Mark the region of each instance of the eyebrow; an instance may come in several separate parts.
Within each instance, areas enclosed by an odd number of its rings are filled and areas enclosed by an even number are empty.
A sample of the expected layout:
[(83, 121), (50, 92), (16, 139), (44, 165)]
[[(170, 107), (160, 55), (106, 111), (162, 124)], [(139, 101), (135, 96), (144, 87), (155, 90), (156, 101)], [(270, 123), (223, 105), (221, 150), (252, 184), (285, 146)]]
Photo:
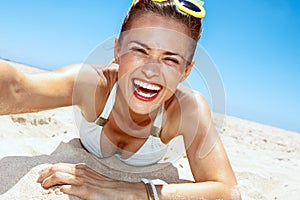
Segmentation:
[[(172, 52), (171, 51), (167, 51), (163, 54), (171, 56), (178, 56), (185, 60), (183, 56), (181, 54)], [(148, 50), (152, 49), (147, 45), (138, 41), (135, 40), (128, 43), (135, 43), (139, 45)]]

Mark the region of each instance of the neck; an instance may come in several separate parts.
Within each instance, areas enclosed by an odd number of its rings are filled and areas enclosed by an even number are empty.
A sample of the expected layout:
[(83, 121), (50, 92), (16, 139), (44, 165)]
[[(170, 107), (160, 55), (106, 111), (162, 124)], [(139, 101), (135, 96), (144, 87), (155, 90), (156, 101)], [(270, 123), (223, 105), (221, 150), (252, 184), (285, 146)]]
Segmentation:
[(150, 113), (144, 114), (140, 114), (133, 111), (132, 109), (128, 108), (129, 112), (129, 116), (130, 120), (131, 120), (136, 124), (140, 126), (146, 126), (151, 123), (152, 119), (153, 121), (156, 115), (157, 115), (157, 111), (158, 109), (154, 111), (153, 111)]

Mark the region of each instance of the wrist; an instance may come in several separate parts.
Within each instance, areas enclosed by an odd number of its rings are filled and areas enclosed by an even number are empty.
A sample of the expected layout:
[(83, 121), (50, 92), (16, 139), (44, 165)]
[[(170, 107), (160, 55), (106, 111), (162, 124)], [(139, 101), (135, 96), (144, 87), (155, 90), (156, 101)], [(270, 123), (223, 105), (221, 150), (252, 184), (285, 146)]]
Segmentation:
[(122, 196), (127, 199), (129, 200), (133, 199), (132, 200), (140, 199), (147, 200), (148, 198), (147, 190), (146, 189), (144, 183), (140, 182), (136, 182), (138, 183), (126, 183), (126, 186), (122, 188), (124, 188)]

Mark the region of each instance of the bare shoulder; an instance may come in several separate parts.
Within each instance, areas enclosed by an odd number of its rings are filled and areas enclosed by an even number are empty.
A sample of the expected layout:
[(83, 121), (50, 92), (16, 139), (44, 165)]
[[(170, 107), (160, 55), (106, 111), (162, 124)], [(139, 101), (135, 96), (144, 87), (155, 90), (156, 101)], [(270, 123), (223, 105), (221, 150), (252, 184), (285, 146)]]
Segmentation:
[(166, 103), (167, 115), (167, 119), (165, 122), (166, 126), (165, 127), (165, 138), (161, 138), (164, 142), (168, 142), (177, 135), (183, 135), (186, 146), (190, 146), (191, 143), (196, 136), (197, 135), (204, 134), (210, 124), (211, 119), (211, 115), (209, 105), (204, 95), (192, 89), (185, 86), (180, 85), (177, 89), (175, 93), (174, 98), (170, 99), (171, 101)]
[(113, 64), (103, 65), (99, 64), (95, 65), (91, 64), (83, 64), (81, 68), (77, 75), (74, 85), (73, 94), (73, 103), (79, 106), (85, 118), (89, 121), (94, 121), (102, 111), (105, 104), (108, 96), (113, 86), (117, 80), (118, 74), (118, 64)]
[(205, 137), (211, 125), (212, 120), (211, 117), (211, 113), (210, 108), (208, 102), (203, 94), (190, 88), (184, 86), (180, 86), (177, 92), (181, 110), (181, 125), (179, 130), (179, 134), (183, 135), (186, 148), (190, 147), (193, 142), (198, 141), (196, 145), (200, 145)]
[(96, 71), (100, 78), (110, 81), (113, 83), (115, 83), (116, 82), (119, 68), (119, 65), (114, 63), (109, 64), (103, 65), (104, 64), (90, 65), (90, 67), (91, 67)]
[(210, 122), (211, 118), (211, 113), (209, 105), (207, 100), (205, 96), (199, 92), (183, 85), (180, 85), (177, 90), (175, 94), (178, 100), (179, 104), (181, 108), (182, 118), (183, 122), (188, 119), (196, 119), (201, 123), (205, 123)]

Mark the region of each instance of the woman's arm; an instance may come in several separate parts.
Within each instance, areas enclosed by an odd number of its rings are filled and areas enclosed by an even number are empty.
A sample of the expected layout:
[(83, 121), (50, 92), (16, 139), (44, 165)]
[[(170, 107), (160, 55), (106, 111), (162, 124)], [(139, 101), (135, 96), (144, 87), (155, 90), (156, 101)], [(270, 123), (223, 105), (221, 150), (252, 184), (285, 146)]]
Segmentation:
[[(196, 97), (196, 101), (190, 100), (189, 105), (195, 109), (189, 111), (187, 107), (185, 107), (185, 119), (189, 119), (190, 125), (183, 124), (183, 130), (188, 130), (190, 131), (183, 134), (187, 150), (187, 154), (193, 175), (196, 183), (184, 184), (170, 184), (156, 187), (159, 191), (161, 199), (230, 199), (241, 199), (237, 184), (236, 179), (227, 156), (225, 150), (211, 119), (211, 113), (207, 102), (201, 95), (197, 94)], [(199, 124), (195, 131), (190, 129), (192, 124)], [(194, 122), (190, 120), (195, 120)]]
[(74, 65), (61, 68), (55, 71), (35, 74), (26, 74), (17, 70), (7, 62), (0, 61), (0, 115), (20, 113), (31, 112), (72, 105), (72, 92), (75, 79), (80, 67), (79, 65)]
[[(205, 158), (199, 159), (194, 153), (195, 156), (188, 155), (190, 164), (196, 183), (174, 184), (170, 184), (161, 186), (157, 186), (157, 191), (158, 189), (160, 195), (160, 199), (209, 199), (213, 200), (218, 199), (239, 200), (241, 199), (239, 191), (237, 187), (236, 180), (232, 171), (227, 157), (222, 144), (219, 138), (217, 142), (209, 154)], [(189, 149), (187, 154), (191, 153)], [(195, 153), (197, 152), (191, 151)]]

